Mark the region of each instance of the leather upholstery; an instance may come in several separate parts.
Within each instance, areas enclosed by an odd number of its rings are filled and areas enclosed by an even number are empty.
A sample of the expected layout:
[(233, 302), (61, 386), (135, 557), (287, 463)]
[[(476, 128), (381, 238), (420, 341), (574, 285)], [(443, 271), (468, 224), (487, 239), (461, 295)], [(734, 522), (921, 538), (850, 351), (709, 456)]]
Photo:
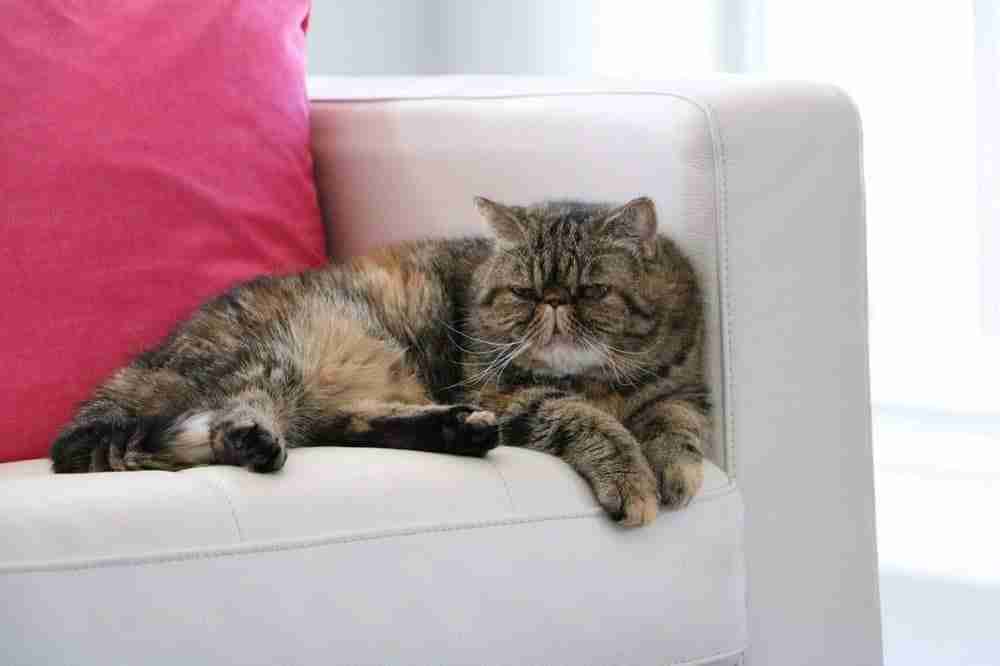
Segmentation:
[(662, 225), (693, 258), (705, 285), (709, 327), (708, 364), (717, 410), (715, 461), (737, 479), (746, 502), (750, 664), (878, 664), (881, 660), (868, 381), (865, 239), (860, 126), (856, 108), (841, 91), (826, 85), (735, 78), (647, 84), (498, 77), (441, 77), (432, 78), (312, 80), (312, 98), (337, 100), (317, 107), (313, 122), (320, 186), (334, 251), (348, 254), (370, 247), (382, 238), (480, 231), (466, 201), (474, 192), (518, 202), (558, 194), (620, 200), (641, 193), (655, 198)]
[(0, 465), (0, 628), (3, 664), (351, 663), (665, 663), (740, 653), (745, 641), (741, 504), (735, 487), (715, 465), (708, 465), (705, 489), (685, 511), (664, 515), (648, 530), (627, 531), (607, 521), (582, 479), (556, 458), (530, 451), (503, 447), (480, 460), (404, 451), (330, 448), (294, 450), (283, 472), (270, 477), (223, 466), (175, 472), (145, 472), (54, 477), (43, 460)]
[[(514, 203), (557, 196), (620, 200), (643, 194), (655, 198), (663, 227), (692, 255), (706, 289), (718, 438), (705, 490), (688, 510), (662, 515), (649, 530), (622, 532), (600, 516), (583, 483), (560, 462), (527, 451), (500, 449), (483, 461), (374, 450), (319, 449), (294, 452), (283, 475), (271, 479), (223, 468), (52, 479), (40, 461), (0, 466), (0, 597), (17, 600), (0, 611), (0, 646), (16, 646), (9, 663), (56, 661), (70, 649), (76, 663), (127, 661), (270, 663), (738, 663), (748, 642), (747, 664), (880, 664), (867, 387), (863, 202), (857, 115), (842, 93), (816, 84), (730, 80), (644, 85), (526, 79), (445, 77), (424, 79), (330, 79), (313, 81), (313, 137), (321, 197), (334, 253), (345, 256), (389, 240), (435, 234), (483, 233), (470, 201), (475, 193)], [(162, 657), (150, 658), (146, 642), (160, 641)]]

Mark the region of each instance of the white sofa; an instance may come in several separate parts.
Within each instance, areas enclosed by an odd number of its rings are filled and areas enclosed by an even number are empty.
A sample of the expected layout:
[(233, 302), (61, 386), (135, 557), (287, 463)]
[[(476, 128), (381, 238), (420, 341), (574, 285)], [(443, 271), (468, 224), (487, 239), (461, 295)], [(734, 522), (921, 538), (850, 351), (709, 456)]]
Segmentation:
[(185, 471), (53, 476), (43, 460), (0, 464), (0, 664), (729, 664), (866, 666), (881, 663), (868, 402), (864, 217), (858, 117), (850, 101), (834, 88), (814, 84), (727, 80), (647, 85), (496, 78), (311, 80), (317, 174), (334, 255), (348, 255), (391, 240), (428, 235), (482, 233), (470, 199), (477, 193), (515, 204), (559, 196), (618, 201), (645, 194), (656, 199), (662, 227), (693, 256), (705, 286), (711, 342), (708, 363), (717, 405), (717, 440), (703, 490), (688, 509), (662, 515), (648, 529), (618, 529), (602, 515), (585, 484), (562, 462), (534, 452), (501, 447), (482, 460), (373, 449), (325, 448), (293, 451), (283, 472), (269, 477), (222, 466)]

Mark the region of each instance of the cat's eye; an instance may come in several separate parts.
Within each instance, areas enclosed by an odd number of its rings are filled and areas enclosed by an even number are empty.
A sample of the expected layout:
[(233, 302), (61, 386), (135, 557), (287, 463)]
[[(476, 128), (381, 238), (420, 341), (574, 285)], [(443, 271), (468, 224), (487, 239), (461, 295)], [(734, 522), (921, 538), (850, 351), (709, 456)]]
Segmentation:
[(597, 300), (605, 297), (609, 293), (610, 289), (607, 285), (593, 284), (595, 285), (588, 285), (581, 288), (581, 297), (588, 299)]
[(529, 287), (511, 287), (510, 291), (517, 297), (524, 300), (534, 300), (536, 295), (534, 289)]

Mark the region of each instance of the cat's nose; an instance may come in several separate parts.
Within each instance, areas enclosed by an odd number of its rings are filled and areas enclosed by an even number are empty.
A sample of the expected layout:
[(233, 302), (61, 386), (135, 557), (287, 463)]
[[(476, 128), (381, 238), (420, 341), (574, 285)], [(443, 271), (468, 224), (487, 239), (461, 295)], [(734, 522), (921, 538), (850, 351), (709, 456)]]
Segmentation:
[(568, 303), (569, 297), (569, 293), (565, 288), (559, 287), (550, 287), (543, 290), (542, 301), (545, 303), (554, 307)]

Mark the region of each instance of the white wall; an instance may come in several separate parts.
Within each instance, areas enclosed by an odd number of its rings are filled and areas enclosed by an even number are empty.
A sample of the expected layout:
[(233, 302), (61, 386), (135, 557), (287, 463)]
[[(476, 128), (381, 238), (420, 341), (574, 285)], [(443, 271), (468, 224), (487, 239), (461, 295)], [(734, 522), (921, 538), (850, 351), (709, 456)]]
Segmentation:
[(362, 75), (438, 73), (441, 64), (435, 37), (438, 21), (437, 0), (314, 0), (307, 44), (307, 66), (310, 74), (353, 74)]
[(715, 2), (699, 3), (669, 0), (314, 0), (308, 45), (309, 74), (505, 74), (637, 76), (651, 78), (714, 72), (723, 58), (718, 47), (721, 31)]
[(593, 30), (590, 8), (594, 3), (582, 0), (550, 0), (543, 2), (535, 0), (440, 0), (440, 34), (444, 55), (442, 63), (445, 71), (458, 73), (535, 74), (556, 74), (585, 73), (590, 70), (591, 58), (590, 48)]

